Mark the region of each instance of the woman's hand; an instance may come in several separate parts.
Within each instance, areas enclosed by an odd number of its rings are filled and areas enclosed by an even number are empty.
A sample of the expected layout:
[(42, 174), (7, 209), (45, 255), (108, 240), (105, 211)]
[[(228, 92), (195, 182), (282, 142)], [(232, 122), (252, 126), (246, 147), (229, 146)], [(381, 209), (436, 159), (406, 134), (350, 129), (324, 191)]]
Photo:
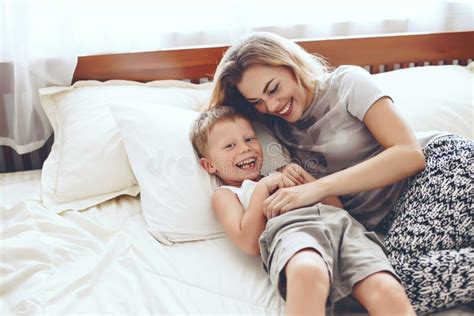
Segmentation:
[(302, 185), (285, 188), (280, 189), (266, 199), (263, 204), (263, 214), (269, 219), (282, 214), (296, 208), (315, 204), (323, 200), (326, 196), (322, 187), (316, 180)]

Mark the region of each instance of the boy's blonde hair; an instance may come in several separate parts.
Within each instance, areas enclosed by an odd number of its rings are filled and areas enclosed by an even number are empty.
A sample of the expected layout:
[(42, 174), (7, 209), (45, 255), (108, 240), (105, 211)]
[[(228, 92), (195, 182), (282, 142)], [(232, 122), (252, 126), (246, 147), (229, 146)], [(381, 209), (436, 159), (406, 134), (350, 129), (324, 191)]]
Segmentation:
[(237, 118), (241, 118), (249, 121), (247, 118), (238, 113), (232, 108), (228, 106), (221, 106), (217, 107), (214, 107), (203, 112), (198, 118), (195, 122), (193, 128), (191, 132), (190, 138), (194, 148), (198, 154), (199, 158), (204, 158), (208, 140), (208, 136), (211, 131), (216, 124), (223, 121), (228, 120), (234, 120)]
[[(308, 90), (314, 89), (318, 77), (328, 71), (327, 63), (320, 57), (308, 53), (300, 46), (292, 41), (272, 33), (261, 32), (252, 34), (242, 39), (226, 51), (215, 72), (214, 81), (215, 85), (211, 96), (210, 107), (226, 104), (236, 108), (240, 112), (242, 112), (248, 116), (249, 112), (242, 108), (242, 106), (250, 107), (250, 104), (241, 96), (236, 87), (242, 78), (243, 72), (251, 66), (258, 65), (275, 67), (284, 66), (291, 70), (294, 74), (298, 83)], [(256, 113), (251, 111), (252, 116)]]

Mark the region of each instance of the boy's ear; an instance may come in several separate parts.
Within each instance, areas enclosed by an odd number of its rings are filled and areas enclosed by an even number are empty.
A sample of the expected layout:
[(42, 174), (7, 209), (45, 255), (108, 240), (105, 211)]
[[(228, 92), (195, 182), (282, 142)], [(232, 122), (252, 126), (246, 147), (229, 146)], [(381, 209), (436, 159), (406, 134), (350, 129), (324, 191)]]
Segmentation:
[(212, 174), (216, 173), (217, 170), (211, 162), (206, 158), (200, 158), (199, 161), (199, 163), (203, 169), (205, 169), (208, 173)]

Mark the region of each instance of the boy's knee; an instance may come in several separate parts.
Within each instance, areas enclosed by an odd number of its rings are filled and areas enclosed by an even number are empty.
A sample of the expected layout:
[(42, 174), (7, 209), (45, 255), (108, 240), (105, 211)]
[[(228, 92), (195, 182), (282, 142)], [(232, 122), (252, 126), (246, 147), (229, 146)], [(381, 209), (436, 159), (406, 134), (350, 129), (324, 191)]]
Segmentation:
[(352, 294), (369, 312), (369, 314), (383, 314), (406, 315), (415, 315), (412, 307), (402, 285), (398, 281), (395, 276), (388, 272), (379, 272), (369, 276), (355, 285)]
[(375, 282), (374, 282), (376, 287), (382, 290), (385, 289), (387, 290), (394, 289), (398, 290), (403, 288), (399, 282), (396, 278), (392, 273), (383, 271), (384, 272), (379, 272), (374, 274), (373, 277), (375, 278)]
[(295, 254), (289, 261), (285, 269), (286, 276), (289, 282), (297, 280), (301, 281), (316, 282), (325, 285), (329, 286), (329, 272), (327, 268), (326, 264), (320, 254), (314, 250), (310, 249), (305, 249)]
[(398, 293), (398, 295), (406, 295), (403, 287), (395, 277), (394, 275), (389, 272), (384, 271), (373, 274), (357, 284), (356, 283), (356, 287), (365, 283), (365, 287), (364, 291), (374, 293), (380, 293), (384, 297), (391, 297), (396, 298)]

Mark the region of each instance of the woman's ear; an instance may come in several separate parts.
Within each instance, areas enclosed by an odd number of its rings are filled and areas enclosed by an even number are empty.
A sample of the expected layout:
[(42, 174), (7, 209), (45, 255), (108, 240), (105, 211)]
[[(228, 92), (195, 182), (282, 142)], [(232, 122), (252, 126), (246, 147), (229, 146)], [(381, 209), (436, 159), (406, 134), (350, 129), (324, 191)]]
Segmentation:
[(200, 166), (209, 173), (212, 174), (216, 173), (217, 170), (210, 160), (206, 158), (200, 158), (199, 161)]

